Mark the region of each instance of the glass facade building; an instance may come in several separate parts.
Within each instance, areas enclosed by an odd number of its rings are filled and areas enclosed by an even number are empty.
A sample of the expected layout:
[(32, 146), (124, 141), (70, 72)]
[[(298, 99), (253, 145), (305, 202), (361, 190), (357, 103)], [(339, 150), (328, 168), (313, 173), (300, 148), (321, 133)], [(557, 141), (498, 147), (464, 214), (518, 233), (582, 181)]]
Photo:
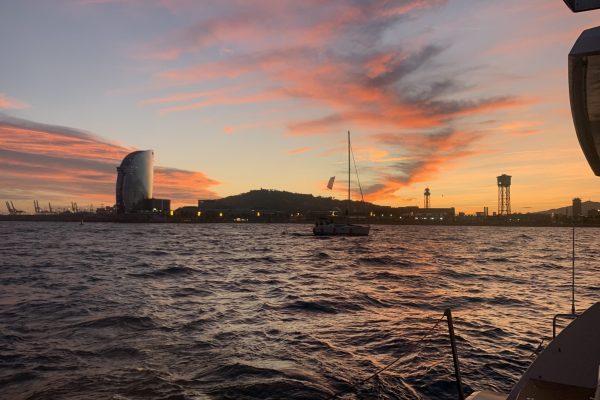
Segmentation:
[(116, 204), (118, 213), (127, 213), (139, 211), (145, 209), (145, 204), (147, 199), (151, 199), (153, 195), (153, 164), (154, 152), (151, 150), (138, 151), (128, 154), (117, 169), (118, 173), (116, 187)]

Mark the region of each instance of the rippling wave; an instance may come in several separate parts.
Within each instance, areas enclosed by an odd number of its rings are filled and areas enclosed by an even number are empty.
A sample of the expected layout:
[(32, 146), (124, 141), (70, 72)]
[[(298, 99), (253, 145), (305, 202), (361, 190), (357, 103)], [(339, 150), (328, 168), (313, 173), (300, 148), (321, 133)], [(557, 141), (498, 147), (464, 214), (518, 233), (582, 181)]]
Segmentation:
[[(451, 227), (433, 226), (377, 226), (367, 238), (313, 238), (307, 225), (173, 225), (34, 223), (0, 223), (0, 322), (0, 398), (13, 399), (326, 399), (338, 391), (345, 390), (401, 355), (398, 365), (341, 398), (348, 399), (454, 399), (456, 390), (446, 325), (442, 322), (420, 347), (415, 343), (450, 306), (453, 311), (466, 392), (485, 388), (508, 391), (527, 366), (541, 339), (550, 336), (552, 315), (570, 310), (570, 228)], [(599, 267), (595, 261), (599, 237), (593, 227), (577, 230), (578, 273), (578, 307), (580, 311), (599, 299)]]

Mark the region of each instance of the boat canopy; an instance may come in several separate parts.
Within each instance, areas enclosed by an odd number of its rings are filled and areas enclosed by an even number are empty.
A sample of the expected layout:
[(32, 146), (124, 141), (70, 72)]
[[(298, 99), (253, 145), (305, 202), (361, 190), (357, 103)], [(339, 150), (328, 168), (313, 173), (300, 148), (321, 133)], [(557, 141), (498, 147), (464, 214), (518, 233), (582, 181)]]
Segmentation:
[(572, 115), (578, 139), (585, 156), (595, 175), (600, 176), (600, 26), (584, 31), (577, 40), (569, 54), (569, 79), (570, 99)]

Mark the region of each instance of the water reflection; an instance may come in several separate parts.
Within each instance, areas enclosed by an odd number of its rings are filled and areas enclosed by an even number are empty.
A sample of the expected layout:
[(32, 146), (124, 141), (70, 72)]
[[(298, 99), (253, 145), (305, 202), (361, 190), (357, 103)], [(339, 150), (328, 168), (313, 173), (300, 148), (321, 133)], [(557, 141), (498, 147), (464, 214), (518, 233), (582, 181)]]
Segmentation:
[[(227, 398), (324, 398), (366, 376), (403, 353), (400, 364), (347, 398), (454, 398), (451, 356), (444, 323), (429, 339), (418, 354), (413, 342), (449, 307), (453, 308), (466, 390), (486, 387), (506, 391), (526, 367), (541, 338), (551, 336), (551, 316), (570, 309), (570, 228), (436, 227), (428, 226), (376, 227), (369, 238), (333, 238), (324, 240), (303, 236), (306, 225), (200, 225), (30, 224), (4, 223), (0, 226), (7, 240), (0, 244), (0, 277), (1, 359), (5, 367), (0, 392), (6, 398), (106, 397)], [(598, 298), (598, 268), (594, 260), (597, 241), (594, 229), (580, 229), (577, 234), (578, 270), (578, 309), (584, 309)]]

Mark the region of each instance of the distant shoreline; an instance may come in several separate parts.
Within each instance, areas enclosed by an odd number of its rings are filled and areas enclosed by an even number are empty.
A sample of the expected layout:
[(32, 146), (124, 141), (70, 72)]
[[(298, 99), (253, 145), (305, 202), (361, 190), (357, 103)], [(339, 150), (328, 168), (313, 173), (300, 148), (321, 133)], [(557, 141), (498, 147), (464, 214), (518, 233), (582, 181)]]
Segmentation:
[[(142, 223), (159, 224), (163, 223), (174, 224), (293, 224), (311, 225), (315, 222), (308, 220), (267, 220), (269, 218), (240, 221), (223, 218), (199, 219), (188, 219), (162, 215), (152, 215), (138, 214), (116, 215), (80, 214), (28, 215), (0, 215), (0, 221), (5, 222), (51, 222), (92, 223)], [(574, 223), (566, 221), (539, 223), (531, 221), (521, 221), (492, 218), (477, 220), (432, 221), (427, 220), (423, 221), (411, 220), (400, 221), (384, 220), (355, 220), (356, 223), (375, 225), (442, 226), (468, 226), (523, 227), (572, 227)], [(600, 227), (600, 221), (589, 221), (577, 222), (574, 226), (581, 227)]]

